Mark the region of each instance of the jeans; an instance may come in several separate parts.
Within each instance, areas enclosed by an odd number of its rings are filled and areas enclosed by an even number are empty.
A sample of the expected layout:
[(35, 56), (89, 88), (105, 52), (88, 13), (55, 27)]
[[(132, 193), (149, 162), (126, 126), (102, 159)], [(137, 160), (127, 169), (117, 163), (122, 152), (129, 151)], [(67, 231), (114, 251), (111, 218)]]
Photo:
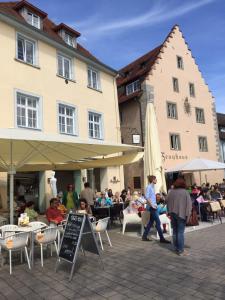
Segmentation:
[(176, 214), (175, 213), (171, 213), (171, 220), (173, 231), (173, 244), (177, 252), (182, 253), (184, 250), (184, 234), (186, 222), (187, 221), (181, 218)]
[(147, 238), (147, 236), (154, 222), (156, 223), (156, 228), (160, 238), (160, 240), (163, 240), (164, 238), (163, 233), (161, 227), (161, 225), (158, 212), (157, 209), (153, 209), (151, 206), (150, 211), (150, 220), (146, 227), (145, 228), (143, 235), (143, 238)]

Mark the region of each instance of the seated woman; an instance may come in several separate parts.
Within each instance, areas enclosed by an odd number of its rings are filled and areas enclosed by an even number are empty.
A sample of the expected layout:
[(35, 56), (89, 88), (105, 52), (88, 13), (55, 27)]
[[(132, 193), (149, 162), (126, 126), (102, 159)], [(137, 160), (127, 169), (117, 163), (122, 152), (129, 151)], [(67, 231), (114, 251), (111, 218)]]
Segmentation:
[[(167, 206), (165, 202), (165, 200), (162, 196), (161, 198), (161, 194), (159, 193), (156, 194), (157, 210), (159, 215), (166, 214), (167, 214)], [(166, 224), (163, 224), (163, 233), (167, 233), (166, 226)]]
[(123, 201), (121, 197), (120, 198), (120, 193), (118, 192), (116, 192), (113, 198), (113, 203), (116, 204), (123, 203)]
[(136, 192), (134, 192), (129, 202), (129, 204), (126, 209), (128, 213), (134, 213), (138, 214), (139, 212), (138, 207), (139, 209), (139, 207), (136, 201), (137, 201), (139, 197), (138, 198), (138, 193)]
[(101, 192), (100, 196), (97, 200), (96, 202), (97, 206), (105, 207), (106, 206), (112, 206), (112, 202), (110, 198), (106, 197), (106, 193), (105, 192)]
[(26, 213), (29, 218), (29, 220), (30, 222), (35, 221), (39, 220), (38, 219), (38, 214), (34, 209), (34, 203), (33, 201), (29, 201), (26, 206), (26, 208), (24, 212)]
[(92, 212), (90, 206), (88, 204), (86, 199), (84, 198), (80, 198), (79, 201), (80, 204), (77, 211), (78, 213), (82, 213), (90, 215), (92, 215)]

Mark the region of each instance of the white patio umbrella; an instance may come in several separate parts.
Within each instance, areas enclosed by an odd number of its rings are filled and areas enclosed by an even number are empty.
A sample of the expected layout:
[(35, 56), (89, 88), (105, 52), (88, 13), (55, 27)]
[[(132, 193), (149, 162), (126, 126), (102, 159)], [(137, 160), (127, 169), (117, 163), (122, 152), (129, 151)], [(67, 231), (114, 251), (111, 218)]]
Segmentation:
[(173, 168), (166, 170), (167, 173), (174, 172), (199, 172), (200, 184), (201, 184), (202, 179), (201, 172), (203, 171), (220, 170), (225, 169), (225, 164), (217, 161), (214, 161), (201, 158), (197, 158), (195, 159), (194, 159), (178, 165)]
[(137, 149), (141, 149), (139, 147), (129, 146), (131, 145), (107, 143), (103, 141), (83, 141), (76, 137), (60, 135), (51, 135), (38, 132), (30, 132), (29, 130), (15, 129), (0, 129), (0, 168), (8, 173), (10, 177), (10, 223), (13, 224), (13, 207), (14, 185), (14, 176), (19, 169), (28, 164), (35, 166), (36, 171), (38, 171), (40, 165), (44, 165), (50, 170), (55, 169), (58, 164), (85, 159), (92, 157), (100, 157), (115, 153)]
[(148, 100), (146, 109), (145, 130), (145, 135), (144, 158), (144, 174), (147, 185), (147, 175), (155, 175), (157, 178), (157, 183), (155, 187), (155, 192), (166, 192), (166, 187), (165, 176), (162, 161), (158, 131), (154, 106), (152, 102)]
[(172, 172), (190, 172), (201, 171), (218, 170), (225, 169), (225, 163), (223, 163), (216, 161), (209, 160), (201, 158), (198, 158), (194, 159), (178, 165), (170, 169), (166, 170), (167, 173)]

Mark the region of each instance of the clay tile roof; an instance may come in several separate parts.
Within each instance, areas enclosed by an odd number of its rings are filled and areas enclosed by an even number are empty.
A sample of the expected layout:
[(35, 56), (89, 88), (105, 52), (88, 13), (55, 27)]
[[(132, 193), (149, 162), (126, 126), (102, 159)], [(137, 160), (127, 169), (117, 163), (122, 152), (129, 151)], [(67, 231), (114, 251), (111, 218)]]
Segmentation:
[[(21, 0), (23, 1), (7, 2), (0, 2), (0, 13), (2, 13), (8, 16), (18, 20), (19, 22), (23, 22), (25, 24), (29, 25), (18, 11), (18, 7), (23, 4), (29, 5), (31, 8), (31, 6), (37, 10), (38, 9), (40, 13), (41, 12), (47, 16), (43, 18), (43, 26), (42, 31), (46, 34), (52, 39), (64, 45), (69, 47), (58, 34), (55, 30), (56, 27), (57, 29), (57, 25), (48, 18), (46, 13), (43, 12), (28, 2)], [(115, 72), (114, 70), (105, 65), (87, 50), (78, 43), (77, 42), (77, 46), (76, 51), (82, 55), (96, 62), (101, 64)], [(76, 33), (78, 37), (80, 34), (75, 30), (62, 23), (65, 26), (75, 33)]]
[(218, 125), (220, 125), (225, 126), (225, 114), (221, 113), (217, 113), (217, 119)]
[(140, 97), (142, 95), (142, 91), (137, 91), (133, 93), (128, 95), (124, 94), (120, 96), (119, 97), (119, 102), (120, 104), (127, 101), (137, 97)]
[(39, 8), (24, 0), (21, 1), (17, 2), (14, 8), (14, 9), (18, 10), (23, 7), (25, 7), (29, 8), (32, 12), (37, 13), (40, 17), (45, 18), (47, 15), (48, 14), (43, 11), (39, 9)]
[(219, 135), (220, 139), (225, 140), (225, 132), (224, 132), (220, 130), (222, 126), (224, 129), (225, 127), (225, 114), (219, 113), (217, 113), (217, 119), (219, 130)]
[(160, 45), (154, 49), (139, 58), (125, 67), (118, 71), (121, 75), (117, 80), (117, 86), (120, 87), (120, 86), (128, 83), (133, 81), (138, 78), (145, 75), (150, 72), (151, 69), (160, 52), (162, 45)]
[(64, 29), (69, 32), (78, 37), (81, 35), (79, 32), (70, 27), (63, 23), (61, 23), (55, 27), (55, 31), (59, 31), (60, 29)]

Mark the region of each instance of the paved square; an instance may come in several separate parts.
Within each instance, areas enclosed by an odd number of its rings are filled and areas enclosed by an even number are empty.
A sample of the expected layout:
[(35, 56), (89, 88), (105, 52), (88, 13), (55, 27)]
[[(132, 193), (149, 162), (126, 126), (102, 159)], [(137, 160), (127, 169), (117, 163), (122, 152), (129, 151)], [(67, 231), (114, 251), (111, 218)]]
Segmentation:
[(128, 299), (225, 299), (225, 224), (223, 224), (192, 232), (186, 234), (186, 244), (191, 247), (189, 251), (191, 255), (187, 257), (179, 257), (172, 252), (170, 246), (162, 245), (155, 241), (151, 242), (143, 242), (138, 238), (127, 236), (123, 236), (115, 230), (109, 232), (113, 246), (111, 249), (105, 242), (105, 249), (103, 256), (105, 270), (103, 271), (98, 258), (94, 255), (87, 253), (86, 257), (80, 254), (72, 282), (68, 281), (70, 267), (64, 263), (55, 274), (55, 267), (56, 257), (44, 257), (44, 269), (40, 267), (39, 249), (36, 249), (36, 256), (34, 269), (30, 272), (26, 264), (20, 265), (19, 261), (13, 263), (13, 274), (9, 276), (9, 266), (5, 265), (1, 268), (0, 277), (0, 299), (51, 299), (55, 300), (64, 299), (109, 299), (113, 300)]

